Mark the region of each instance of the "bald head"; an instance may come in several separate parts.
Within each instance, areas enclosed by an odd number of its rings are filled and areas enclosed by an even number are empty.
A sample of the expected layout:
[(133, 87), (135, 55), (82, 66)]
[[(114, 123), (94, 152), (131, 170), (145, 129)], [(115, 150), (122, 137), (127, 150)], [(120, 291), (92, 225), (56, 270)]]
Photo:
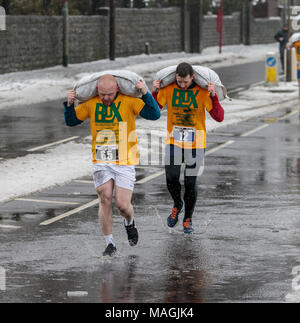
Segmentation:
[(99, 79), (97, 84), (98, 94), (100, 98), (106, 106), (110, 106), (113, 102), (119, 90), (116, 79), (112, 75), (108, 74), (102, 75)]
[(117, 82), (114, 76), (107, 74), (102, 76), (101, 76), (98, 81), (98, 88), (112, 89), (117, 87)]

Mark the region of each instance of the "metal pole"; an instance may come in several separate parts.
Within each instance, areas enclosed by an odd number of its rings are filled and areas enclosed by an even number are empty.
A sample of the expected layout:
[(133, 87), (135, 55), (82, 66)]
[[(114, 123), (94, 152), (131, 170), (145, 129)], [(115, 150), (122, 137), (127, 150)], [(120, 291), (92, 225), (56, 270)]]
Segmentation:
[[(291, 52), (292, 54), (291, 48), (288, 48), (287, 51), (287, 63), (286, 76), (286, 80), (287, 82), (291, 82), (292, 77), (291, 64)], [(287, 4), (288, 14), (288, 39), (290, 39), (291, 29), (291, 25), (290, 8), (290, 0), (288, 0), (288, 6)]]
[(146, 55), (150, 55), (150, 43), (149, 42), (145, 42), (145, 53)]
[(110, 0), (110, 23), (109, 40), (110, 38), (109, 45), (109, 59), (111, 60), (115, 60), (115, 2), (114, 0)]
[(64, 4), (63, 9), (63, 65), (64, 67), (68, 67), (69, 45), (68, 40), (69, 31), (68, 16), (69, 16), (68, 9), (68, 0), (63, 0)]
[(189, 21), (190, 27), (189, 25), (190, 41), (190, 52), (193, 53), (200, 53), (202, 49), (202, 34), (203, 12), (203, 1), (201, 0), (188, 0), (187, 2), (189, 6)]
[(284, 5), (283, 20), (283, 24), (287, 23), (286, 22), (287, 12), (287, 0), (284, 1)]
[(221, 0), (220, 6), (219, 19), (219, 54), (223, 53), (222, 52), (223, 38), (223, 21), (224, 5), (224, 0)]
[(186, 6), (186, 0), (181, 0), (181, 47), (182, 51), (185, 51), (185, 24)]
[(252, 12), (251, 11), (252, 7), (251, 4), (251, 0), (246, 0), (245, 17), (245, 45), (251, 45), (251, 38), (250, 40), (251, 32), (251, 16)]

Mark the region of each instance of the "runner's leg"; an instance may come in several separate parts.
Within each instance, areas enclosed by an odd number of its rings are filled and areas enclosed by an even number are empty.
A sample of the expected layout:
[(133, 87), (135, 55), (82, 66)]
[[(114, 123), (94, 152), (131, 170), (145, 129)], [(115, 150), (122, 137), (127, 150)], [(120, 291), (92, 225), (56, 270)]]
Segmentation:
[(204, 169), (204, 163), (205, 149), (186, 149), (184, 152), (184, 160), (186, 165), (184, 173), (184, 179), (185, 191), (184, 198), (185, 206), (185, 210), (184, 221), (188, 218), (192, 218), (196, 203), (197, 199), (197, 179), (202, 173)]
[(118, 186), (116, 186), (115, 191), (115, 193), (116, 205), (119, 211), (121, 216), (123, 216), (125, 220), (129, 223), (133, 220), (134, 212), (133, 207), (131, 203), (132, 195), (132, 191)]
[(174, 207), (180, 209), (182, 204), (181, 195), (181, 190), (180, 177), (182, 157), (182, 150), (172, 145), (166, 145), (165, 154), (165, 170), (167, 187), (170, 194), (174, 202)]
[(98, 195), (99, 201), (99, 219), (100, 223), (104, 236), (107, 236), (112, 234), (113, 221), (112, 212), (112, 199), (114, 186), (114, 182), (111, 178), (109, 181), (102, 185), (97, 187), (96, 190)]
[(185, 165), (186, 163), (184, 174), (184, 178), (185, 192), (184, 196), (185, 208), (185, 212), (183, 222), (183, 230), (185, 234), (191, 234), (194, 230), (192, 224), (192, 218), (194, 211), (197, 199), (197, 186), (196, 186), (198, 171), (199, 166), (196, 159), (196, 149), (190, 150), (190, 149), (185, 151)]
[(181, 166), (177, 165), (165, 165), (165, 169), (167, 186), (169, 192), (174, 202), (174, 207), (179, 208), (180, 208), (181, 202), (181, 185), (179, 180), (180, 178), (180, 174)]
[[(186, 218), (192, 218), (197, 199), (197, 188), (196, 184), (197, 180), (197, 176), (187, 176), (186, 173), (187, 169), (190, 170), (194, 167), (192, 166), (186, 166), (184, 180), (185, 191), (184, 196), (185, 209), (184, 220), (186, 220)], [(194, 168), (197, 167), (195, 163)]]
[(124, 218), (125, 219), (124, 223), (126, 230), (128, 238), (129, 245), (131, 246), (135, 246), (138, 242), (139, 237), (138, 232), (138, 231), (135, 226), (134, 216), (134, 212), (133, 207), (131, 203), (132, 194), (132, 190), (117, 186), (116, 187), (116, 204), (118, 208), (120, 213)]

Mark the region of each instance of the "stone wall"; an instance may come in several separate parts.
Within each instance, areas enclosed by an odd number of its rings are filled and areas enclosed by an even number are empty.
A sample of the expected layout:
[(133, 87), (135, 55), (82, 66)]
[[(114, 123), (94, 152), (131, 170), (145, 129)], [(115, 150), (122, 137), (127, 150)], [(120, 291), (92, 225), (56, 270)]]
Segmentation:
[(69, 42), (70, 46), (69, 53), (69, 58), (71, 63), (79, 63), (87, 61), (92, 61), (102, 59), (108, 57), (109, 49), (108, 34), (109, 30), (108, 21), (108, 17), (102, 16), (70, 16), (70, 37)]
[(181, 13), (179, 8), (149, 9), (120, 9), (116, 9), (116, 56), (125, 56), (141, 54), (145, 51), (145, 43), (150, 42), (151, 53), (174, 52), (182, 51), (181, 44)]
[[(236, 13), (231, 16), (224, 16), (223, 25), (223, 45), (231, 45), (240, 44), (241, 35), (240, 34), (241, 31), (240, 26), (240, 13)], [(219, 43), (219, 34), (216, 30), (217, 18), (214, 14), (210, 16), (205, 16), (204, 19), (202, 35), (202, 47), (204, 48), (212, 46), (217, 46)]]
[(21, 16), (6, 16), (6, 31), (0, 32), (0, 73), (22, 70), (26, 70), (56, 65), (61, 63), (62, 52), (59, 40), (61, 39), (62, 29), (61, 19), (57, 17), (43, 17)]
[(251, 24), (251, 44), (259, 44), (270, 43), (275, 42), (274, 35), (282, 28), (282, 24), (281, 19), (276, 17), (277, 18), (259, 18), (253, 19), (252, 23)]
[[(22, 70), (29, 70), (58, 65), (62, 64), (62, 18), (53, 16), (49, 17), (41, 16), (6, 16), (6, 30), (0, 32), (0, 73), (10, 72)], [(108, 57), (108, 41), (107, 37), (108, 31), (108, 18), (100, 16), (91, 16), (87, 17), (77, 16), (70, 16), (70, 53), (69, 57), (70, 63), (78, 63), (95, 60)]]
[[(6, 16), (6, 30), (0, 32), (0, 73), (35, 69), (58, 65), (62, 65), (62, 17), (54, 16), (49, 17), (43, 16)], [(182, 25), (180, 8), (126, 9), (118, 8), (116, 12), (116, 38), (115, 53), (116, 57), (143, 54), (145, 50), (145, 43), (149, 41), (151, 53), (182, 52)], [(78, 63), (108, 58), (109, 52), (109, 16), (106, 8), (101, 15), (93, 16), (70, 16), (69, 21), (70, 28), (69, 47), (69, 63)], [(258, 44), (274, 42), (274, 35), (281, 27), (280, 17), (270, 19), (252, 19), (251, 28), (251, 44)], [(223, 45), (232, 45), (240, 43), (241, 35), (241, 21), (239, 12), (229, 16), (225, 16), (223, 26)], [(216, 16), (205, 16), (202, 23), (201, 48), (212, 46), (218, 46), (219, 35), (216, 31)], [(193, 30), (186, 20), (186, 44), (190, 41), (189, 30)]]

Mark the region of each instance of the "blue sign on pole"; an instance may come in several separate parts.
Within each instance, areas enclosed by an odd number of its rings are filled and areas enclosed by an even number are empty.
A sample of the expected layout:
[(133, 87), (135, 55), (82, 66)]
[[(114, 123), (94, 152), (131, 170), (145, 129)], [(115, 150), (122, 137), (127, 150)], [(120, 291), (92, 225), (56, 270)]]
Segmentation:
[(276, 64), (276, 58), (274, 57), (268, 57), (266, 62), (269, 68), (270, 67), (274, 67)]

